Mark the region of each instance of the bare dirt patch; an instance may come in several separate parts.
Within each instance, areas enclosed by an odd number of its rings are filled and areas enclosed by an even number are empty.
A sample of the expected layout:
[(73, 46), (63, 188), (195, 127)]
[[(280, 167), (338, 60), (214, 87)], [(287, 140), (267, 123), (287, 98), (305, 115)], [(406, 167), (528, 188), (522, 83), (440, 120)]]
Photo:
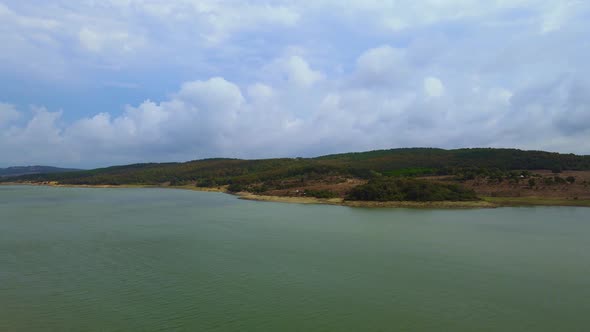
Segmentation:
[[(505, 180), (499, 183), (495, 182), (491, 182), (485, 179), (477, 179), (461, 182), (465, 187), (473, 189), (479, 196), (498, 197), (527, 197), (550, 198), (557, 198), (569, 200), (584, 199), (590, 199), (590, 171), (566, 171), (556, 174), (546, 170), (539, 170), (537, 171), (532, 171), (533, 176), (526, 178), (519, 178), (513, 181)], [(576, 180), (572, 183), (568, 183), (565, 179), (571, 176)], [(564, 181), (555, 181), (555, 177), (558, 177)], [(533, 182), (529, 182), (532, 178)]]

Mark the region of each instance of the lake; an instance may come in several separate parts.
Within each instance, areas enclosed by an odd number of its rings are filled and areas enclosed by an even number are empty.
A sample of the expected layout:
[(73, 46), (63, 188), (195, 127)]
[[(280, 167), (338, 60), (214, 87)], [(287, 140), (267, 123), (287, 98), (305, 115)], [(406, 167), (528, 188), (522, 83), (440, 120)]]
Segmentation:
[(0, 186), (0, 331), (430, 331), (589, 331), (590, 327), (590, 209), (569, 207), (512, 208), (469, 210), (366, 209), (316, 205), (301, 205), (245, 201), (226, 194), (163, 189), (96, 189), (25, 186)]

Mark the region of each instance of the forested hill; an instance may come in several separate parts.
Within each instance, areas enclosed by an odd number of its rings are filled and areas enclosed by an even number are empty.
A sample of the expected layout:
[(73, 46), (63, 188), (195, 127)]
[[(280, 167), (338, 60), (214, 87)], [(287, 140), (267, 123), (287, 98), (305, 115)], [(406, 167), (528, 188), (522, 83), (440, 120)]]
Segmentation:
[(379, 150), (366, 152), (329, 155), (316, 158), (318, 160), (327, 161), (362, 168), (366, 168), (383, 171), (414, 167), (426, 167), (439, 169), (456, 167), (463, 168), (469, 167), (488, 168), (495, 168), (503, 170), (559, 169), (564, 170), (590, 170), (590, 156), (582, 156), (571, 154), (563, 154), (540, 151), (526, 151), (515, 149), (476, 148), (448, 150), (432, 148), (406, 148), (402, 149)]
[(56, 167), (46, 166), (13, 166), (15, 167), (0, 168), (0, 177), (12, 177), (24, 175), (39, 174), (61, 173), (66, 172), (79, 171), (76, 169), (60, 168)]
[(238, 185), (250, 185), (256, 183), (264, 183), (277, 186), (285, 179), (319, 179), (323, 177), (338, 176), (369, 179), (376, 174), (389, 175), (437, 175), (454, 174), (468, 170), (478, 172), (545, 169), (558, 171), (565, 170), (590, 170), (590, 156), (584, 156), (512, 149), (500, 149), (482, 148), (449, 150), (430, 148), (406, 148), (331, 155), (314, 158), (294, 158), (251, 160), (227, 159), (209, 159), (177, 163), (157, 163), (137, 164), (63, 173), (27, 175), (0, 179), (0, 181), (31, 181), (36, 182), (55, 181), (65, 184), (153, 184), (170, 183), (170, 185), (195, 184), (199, 186)]

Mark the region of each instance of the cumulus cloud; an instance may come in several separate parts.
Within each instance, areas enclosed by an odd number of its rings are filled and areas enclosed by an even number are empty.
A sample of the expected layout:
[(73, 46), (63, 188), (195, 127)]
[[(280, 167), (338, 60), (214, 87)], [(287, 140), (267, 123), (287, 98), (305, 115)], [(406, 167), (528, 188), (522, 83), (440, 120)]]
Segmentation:
[[(61, 121), (63, 113), (37, 108), (28, 122), (21, 127), (11, 127), (0, 143), (0, 153), (14, 160), (33, 158), (40, 162), (85, 165), (101, 165), (145, 161), (187, 160), (215, 156), (256, 158), (261, 157), (312, 155), (342, 151), (409, 146), (432, 146), (449, 147), (472, 146), (514, 146), (524, 148), (547, 148), (586, 153), (588, 148), (575, 142), (590, 139), (588, 110), (590, 86), (580, 78), (568, 77), (549, 84), (526, 88), (514, 91), (483, 84), (477, 89), (470, 89), (465, 81), (459, 89), (447, 90), (439, 78), (431, 76), (425, 78), (407, 77), (408, 85), (399, 87), (393, 82), (390, 89), (345, 84), (366, 68), (367, 51), (358, 56), (357, 67), (346, 78), (326, 78), (315, 87), (315, 92), (303, 100), (308, 112), (300, 112), (290, 99), (291, 85), (274, 88), (262, 81), (242, 86), (220, 77), (186, 82), (167, 99), (159, 102), (147, 100), (136, 106), (129, 106), (118, 116), (102, 113), (67, 124)], [(16, 109), (4, 103), (1, 109), (14, 116)], [(408, 86), (422, 86), (425, 93), (417, 93)], [(19, 152), (25, 147), (34, 147), (24, 156)]]
[(357, 70), (356, 75), (357, 83), (361, 85), (373, 85), (390, 84), (394, 82), (402, 83), (407, 77), (409, 68), (405, 56), (405, 51), (401, 49), (396, 49), (388, 45), (383, 45), (378, 47), (370, 49), (361, 54), (356, 61)]
[[(0, 104), (0, 164), (35, 163), (88, 166), (147, 161), (184, 160), (214, 156), (245, 157), (307, 156), (343, 151), (410, 146), (462, 147), (467, 146), (502, 146), (590, 153), (589, 141), (590, 66), (587, 62), (590, 44), (582, 42), (590, 25), (586, 19), (590, 12), (590, 5), (580, 1), (495, 0), (357, 1), (318, 0), (313, 2), (267, 1), (121, 0), (72, 2), (56, 0), (50, 5), (10, 1), (0, 2), (0, 41), (7, 51), (0, 53), (0, 100), (9, 104)], [(29, 85), (45, 81), (43, 93), (31, 92)], [(45, 104), (45, 108), (27, 109), (29, 104)], [(103, 100), (114, 101), (106, 108)]]
[(279, 79), (280, 80), (275, 79), (276, 83), (279, 84), (283, 81), (294, 87), (305, 88), (312, 86), (315, 83), (323, 79), (324, 75), (319, 71), (313, 70), (307, 61), (299, 55), (286, 55), (275, 60), (264, 68), (264, 70), (268, 75)]
[(1, 129), (4, 125), (5, 126), (18, 118), (19, 118), (20, 114), (16, 109), (14, 105), (9, 104), (0, 102), (0, 127)]
[(441, 80), (435, 77), (428, 77), (424, 79), (424, 90), (429, 97), (441, 97), (444, 93), (444, 86)]

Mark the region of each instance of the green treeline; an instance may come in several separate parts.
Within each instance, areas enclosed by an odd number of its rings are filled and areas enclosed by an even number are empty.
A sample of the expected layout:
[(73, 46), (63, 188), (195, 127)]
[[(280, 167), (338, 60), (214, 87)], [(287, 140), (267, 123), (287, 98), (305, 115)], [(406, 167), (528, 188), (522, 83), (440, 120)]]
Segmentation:
[(571, 154), (563, 154), (540, 151), (526, 151), (515, 149), (476, 148), (448, 150), (432, 148), (405, 148), (403, 149), (381, 150), (357, 153), (350, 153), (324, 156), (317, 159), (332, 163), (343, 165), (349, 165), (360, 168), (370, 169), (380, 172), (409, 168), (431, 168), (435, 169), (472, 167), (483, 168), (495, 168), (503, 170), (532, 170), (536, 169), (579, 170), (590, 170), (590, 156), (582, 156)]
[(351, 190), (346, 199), (350, 200), (365, 201), (463, 201), (478, 200), (476, 193), (472, 190), (466, 189), (454, 184), (438, 183), (429, 181), (405, 178), (398, 178), (382, 177), (370, 180), (367, 184), (357, 186)]
[(332, 198), (338, 197), (339, 196), (335, 193), (329, 190), (309, 190), (309, 189), (304, 192), (306, 196), (311, 197), (327, 199)]

